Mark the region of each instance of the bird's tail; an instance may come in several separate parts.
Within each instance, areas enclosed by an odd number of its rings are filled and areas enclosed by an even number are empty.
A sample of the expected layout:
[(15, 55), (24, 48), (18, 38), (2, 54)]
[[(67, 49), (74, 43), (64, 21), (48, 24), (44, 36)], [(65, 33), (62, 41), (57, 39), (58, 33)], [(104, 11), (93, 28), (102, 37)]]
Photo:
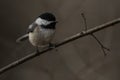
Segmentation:
[(26, 34), (20, 37), (16, 40), (17, 43), (21, 42), (27, 39), (28, 38), (28, 34)]

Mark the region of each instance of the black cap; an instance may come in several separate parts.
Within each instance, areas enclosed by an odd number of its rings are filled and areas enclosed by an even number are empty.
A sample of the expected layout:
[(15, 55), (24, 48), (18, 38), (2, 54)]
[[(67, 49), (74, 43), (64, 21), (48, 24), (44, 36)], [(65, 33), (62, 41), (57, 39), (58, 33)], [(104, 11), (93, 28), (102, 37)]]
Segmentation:
[(46, 20), (51, 21), (56, 21), (56, 19), (54, 15), (51, 13), (47, 12), (42, 14), (39, 16), (39, 17)]

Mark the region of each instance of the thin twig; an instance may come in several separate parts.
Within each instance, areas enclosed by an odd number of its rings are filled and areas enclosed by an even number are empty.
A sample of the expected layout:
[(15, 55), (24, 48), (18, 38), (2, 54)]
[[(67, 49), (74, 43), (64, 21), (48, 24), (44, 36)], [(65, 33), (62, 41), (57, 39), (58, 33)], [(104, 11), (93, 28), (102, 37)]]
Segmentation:
[[(98, 43), (101, 47), (102, 50), (104, 54), (105, 57), (107, 54), (105, 50), (110, 51), (110, 49), (109, 49), (103, 45), (99, 39), (92, 33), (91, 34), (91, 35)], [(86, 18), (84, 14), (85, 13), (81, 13), (82, 16), (84, 21), (85, 26), (85, 30), (87, 30), (87, 25)]]
[[(114, 25), (120, 23), (120, 18), (113, 20), (101, 25), (95, 27), (87, 30), (85, 31), (83, 31), (72, 36), (65, 39), (64, 40), (57, 43), (56, 44), (55, 48), (56, 46), (56, 48), (68, 43), (77, 39), (84, 37), (88, 35), (92, 35), (90, 34), (97, 32), (106, 28)], [(52, 48), (48, 48), (38, 53), (35, 52), (28, 55), (22, 58), (15, 61), (10, 64), (9, 64), (6, 66), (0, 69), (0, 74), (1, 74), (15, 67), (16, 67), (21, 64), (34, 58), (42, 54), (51, 50), (54, 50)]]
[(93, 36), (95, 40), (99, 43), (104, 54), (105, 57), (107, 54), (105, 51), (105, 50), (110, 51), (110, 49), (104, 46), (100, 41), (99, 39), (98, 41), (98, 39), (95, 35), (91, 34), (92, 38)]
[(84, 20), (85, 30), (87, 30), (87, 23), (86, 18), (84, 14), (85, 13), (81, 13), (83, 20)]

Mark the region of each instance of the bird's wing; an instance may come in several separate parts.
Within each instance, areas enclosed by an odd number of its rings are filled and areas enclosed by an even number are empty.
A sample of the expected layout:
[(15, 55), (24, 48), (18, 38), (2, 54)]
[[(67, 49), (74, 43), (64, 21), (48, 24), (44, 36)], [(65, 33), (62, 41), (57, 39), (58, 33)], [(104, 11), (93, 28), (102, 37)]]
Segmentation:
[(29, 27), (27, 31), (27, 33), (33, 32), (34, 30), (38, 25), (35, 23), (31, 23), (33, 24), (29, 25)]
[(30, 35), (26, 34), (22, 36), (17, 39), (16, 42), (21, 42), (29, 38), (27, 37)]
[(15, 41), (17, 42), (21, 42), (25, 40), (29, 37), (29, 33), (34, 31), (34, 30), (37, 26), (37, 24), (35, 23), (31, 23), (33, 24), (29, 25), (27, 32), (28, 33), (20, 37)]

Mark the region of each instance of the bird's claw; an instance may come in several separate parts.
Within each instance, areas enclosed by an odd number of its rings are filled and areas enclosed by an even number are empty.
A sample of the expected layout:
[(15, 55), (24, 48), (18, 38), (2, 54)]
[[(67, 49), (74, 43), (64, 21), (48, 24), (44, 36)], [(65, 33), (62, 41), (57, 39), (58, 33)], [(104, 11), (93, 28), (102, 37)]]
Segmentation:
[(49, 48), (55, 49), (54, 48), (57, 46), (55, 44), (51, 43), (49, 43)]

